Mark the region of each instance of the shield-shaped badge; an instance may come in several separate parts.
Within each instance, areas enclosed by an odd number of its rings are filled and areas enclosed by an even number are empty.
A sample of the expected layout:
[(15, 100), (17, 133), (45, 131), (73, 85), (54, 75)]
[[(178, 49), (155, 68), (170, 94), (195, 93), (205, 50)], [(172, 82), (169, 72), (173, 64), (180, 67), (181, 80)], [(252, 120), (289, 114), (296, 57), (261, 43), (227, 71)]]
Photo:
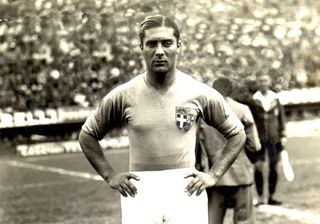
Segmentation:
[(176, 126), (181, 130), (188, 131), (190, 128), (193, 122), (196, 118), (196, 114), (194, 111), (194, 109), (186, 107), (176, 107)]

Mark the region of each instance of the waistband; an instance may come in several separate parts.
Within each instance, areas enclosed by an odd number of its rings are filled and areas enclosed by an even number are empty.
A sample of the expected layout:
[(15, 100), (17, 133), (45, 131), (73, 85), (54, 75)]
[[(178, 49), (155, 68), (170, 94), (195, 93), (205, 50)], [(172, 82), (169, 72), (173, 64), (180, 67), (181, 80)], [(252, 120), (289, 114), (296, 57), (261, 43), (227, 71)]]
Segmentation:
[(183, 174), (183, 175), (187, 173), (188, 172), (196, 170), (194, 167), (186, 167), (184, 168), (179, 168), (171, 169), (147, 171), (129, 171), (132, 173), (137, 174), (150, 175), (154, 176), (155, 175), (179, 175)]
[(188, 168), (194, 168), (194, 163), (190, 161), (187, 162), (171, 164), (152, 164), (134, 163), (130, 163), (130, 167), (129, 170), (132, 171), (155, 171), (172, 170)]

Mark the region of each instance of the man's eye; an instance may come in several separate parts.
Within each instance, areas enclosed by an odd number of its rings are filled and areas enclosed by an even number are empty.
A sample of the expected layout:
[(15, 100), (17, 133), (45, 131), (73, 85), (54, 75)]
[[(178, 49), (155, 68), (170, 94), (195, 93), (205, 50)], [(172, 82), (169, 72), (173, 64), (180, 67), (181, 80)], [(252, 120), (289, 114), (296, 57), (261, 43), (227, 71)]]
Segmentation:
[(166, 41), (162, 44), (166, 47), (170, 47), (172, 45), (172, 41)]
[(154, 48), (156, 46), (156, 42), (147, 42), (146, 45), (150, 48)]

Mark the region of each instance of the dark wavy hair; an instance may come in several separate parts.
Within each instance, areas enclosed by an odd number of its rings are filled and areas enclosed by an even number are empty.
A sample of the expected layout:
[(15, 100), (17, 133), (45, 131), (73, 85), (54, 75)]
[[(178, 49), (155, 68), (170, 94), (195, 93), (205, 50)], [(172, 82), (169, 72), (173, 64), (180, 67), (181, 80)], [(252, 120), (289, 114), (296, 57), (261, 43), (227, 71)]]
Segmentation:
[(173, 28), (174, 32), (174, 36), (177, 38), (177, 44), (180, 38), (180, 31), (178, 26), (171, 18), (161, 15), (153, 15), (155, 16), (150, 16), (146, 17), (144, 21), (140, 24), (139, 37), (141, 46), (142, 46), (145, 35), (145, 30), (158, 27), (162, 27), (162, 26), (166, 27)]
[(218, 91), (219, 93), (225, 97), (230, 97), (233, 91), (234, 87), (233, 83), (227, 78), (222, 77), (217, 79), (213, 82), (212, 87)]

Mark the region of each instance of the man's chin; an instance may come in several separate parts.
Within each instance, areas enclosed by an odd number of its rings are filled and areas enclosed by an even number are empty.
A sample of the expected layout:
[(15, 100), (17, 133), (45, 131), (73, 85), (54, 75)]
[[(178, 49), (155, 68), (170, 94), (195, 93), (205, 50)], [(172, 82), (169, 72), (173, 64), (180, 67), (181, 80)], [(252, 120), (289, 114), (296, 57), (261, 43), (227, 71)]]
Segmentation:
[(163, 67), (164, 68), (160, 67), (157, 67), (159, 68), (154, 68), (153, 71), (154, 73), (159, 74), (167, 73), (168, 71), (168, 69)]

